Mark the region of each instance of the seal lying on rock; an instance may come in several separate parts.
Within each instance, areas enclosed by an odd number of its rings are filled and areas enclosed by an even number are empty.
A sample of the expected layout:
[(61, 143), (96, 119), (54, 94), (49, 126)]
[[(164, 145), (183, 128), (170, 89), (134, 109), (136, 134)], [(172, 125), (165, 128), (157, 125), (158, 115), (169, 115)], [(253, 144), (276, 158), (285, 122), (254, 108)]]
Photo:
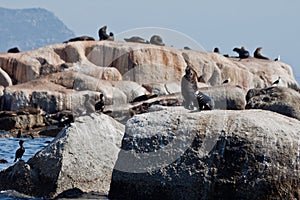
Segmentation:
[(157, 35), (153, 35), (150, 40), (150, 43), (155, 45), (164, 46), (166, 45), (164, 44), (163, 41), (161, 37)]
[(63, 42), (65, 43), (79, 41), (94, 41), (96, 40), (92, 37), (88, 36), (82, 36), (78, 37), (72, 38), (67, 41)]
[(233, 51), (238, 53), (239, 54), (239, 58), (242, 59), (248, 58), (249, 56), (249, 51), (247, 51), (244, 47), (238, 48), (237, 47), (233, 49)]
[(145, 39), (142, 38), (138, 36), (134, 36), (129, 38), (125, 38), (123, 39), (127, 42), (133, 42), (138, 43), (149, 44), (150, 42), (145, 40)]
[(18, 53), (21, 51), (17, 48), (19, 47), (15, 47), (10, 49), (6, 52), (9, 53)]

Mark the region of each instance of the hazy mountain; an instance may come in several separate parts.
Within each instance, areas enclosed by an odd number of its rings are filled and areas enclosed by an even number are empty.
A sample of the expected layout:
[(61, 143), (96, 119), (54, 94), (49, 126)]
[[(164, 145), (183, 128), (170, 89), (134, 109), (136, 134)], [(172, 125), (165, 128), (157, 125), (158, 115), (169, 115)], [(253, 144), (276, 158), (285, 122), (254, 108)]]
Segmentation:
[(23, 9), (8, 9), (0, 7), (0, 52), (5, 52), (9, 49), (13, 47), (18, 47), (21, 51), (26, 50), (35, 49), (49, 44), (58, 43), (62, 42), (69, 39), (70, 37), (74, 37), (74, 33), (64, 25), (64, 23), (57, 18), (53, 13), (41, 8)]

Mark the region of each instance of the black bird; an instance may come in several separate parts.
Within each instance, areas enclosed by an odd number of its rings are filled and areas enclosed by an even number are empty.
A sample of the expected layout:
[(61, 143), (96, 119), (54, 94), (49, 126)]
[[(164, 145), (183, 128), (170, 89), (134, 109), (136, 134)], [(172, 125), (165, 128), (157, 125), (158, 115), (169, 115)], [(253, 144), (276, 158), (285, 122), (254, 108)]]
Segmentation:
[(281, 82), (281, 78), (279, 76), (278, 79), (271, 84), (273, 85), (277, 85)]
[(14, 162), (18, 161), (16, 160), (19, 159), (19, 161), (22, 157), (25, 151), (25, 148), (23, 146), (24, 141), (22, 140), (19, 141), (20, 148), (16, 151), (15, 155), (15, 159)]
[(21, 138), (22, 135), (21, 130), (19, 130), (17, 136), (17, 138)]
[(95, 105), (95, 110), (98, 111), (103, 112), (105, 105), (103, 98), (105, 96), (102, 94), (100, 94), (100, 101), (98, 101)]

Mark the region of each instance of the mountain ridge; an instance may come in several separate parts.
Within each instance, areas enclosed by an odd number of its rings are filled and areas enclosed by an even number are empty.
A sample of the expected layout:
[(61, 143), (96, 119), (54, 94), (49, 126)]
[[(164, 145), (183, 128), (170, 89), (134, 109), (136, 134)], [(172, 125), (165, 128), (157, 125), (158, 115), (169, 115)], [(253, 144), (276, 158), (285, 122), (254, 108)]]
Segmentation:
[(30, 50), (39, 48), (50, 44), (63, 42), (71, 37), (74, 37), (74, 32), (67, 27), (63, 22), (50, 11), (43, 8), (10, 9), (8, 8), (0, 7), (0, 18), (2, 19), (0, 22), (0, 52), (6, 52), (9, 48), (17, 47), (21, 50)]

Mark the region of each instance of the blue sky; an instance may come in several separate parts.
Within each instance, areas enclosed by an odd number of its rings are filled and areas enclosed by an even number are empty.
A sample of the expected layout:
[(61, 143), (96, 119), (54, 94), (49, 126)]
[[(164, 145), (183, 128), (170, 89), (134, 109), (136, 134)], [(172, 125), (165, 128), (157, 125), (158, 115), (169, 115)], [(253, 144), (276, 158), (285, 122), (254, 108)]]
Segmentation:
[(0, 0), (0, 6), (7, 8), (27, 8), (40, 7), (51, 11), (69, 27), (77, 35), (87, 35), (98, 38), (97, 34), (98, 28), (104, 25), (108, 25), (108, 32), (112, 31), (116, 34), (137, 28), (148, 27), (158, 27), (172, 29), (187, 35), (196, 41), (208, 51), (211, 51), (215, 46), (219, 47), (222, 53), (226, 54), (235, 55), (232, 51), (233, 47), (245, 46), (251, 53), (259, 46), (263, 47), (262, 54), (268, 57), (273, 58), (280, 54), (283, 62), (290, 64), (293, 68), (295, 76), (300, 83), (300, 36), (300, 25), (299, 21), (300, 17), (300, 0), (294, 0), (285, 1), (279, 0), (262, 0), (242, 1), (238, 0), (216, 1), (217, 0), (169, 1), (154, 0), (148, 1), (128, 0), (126, 1), (114, 0), (105, 1), (101, 0), (33, 0)]

